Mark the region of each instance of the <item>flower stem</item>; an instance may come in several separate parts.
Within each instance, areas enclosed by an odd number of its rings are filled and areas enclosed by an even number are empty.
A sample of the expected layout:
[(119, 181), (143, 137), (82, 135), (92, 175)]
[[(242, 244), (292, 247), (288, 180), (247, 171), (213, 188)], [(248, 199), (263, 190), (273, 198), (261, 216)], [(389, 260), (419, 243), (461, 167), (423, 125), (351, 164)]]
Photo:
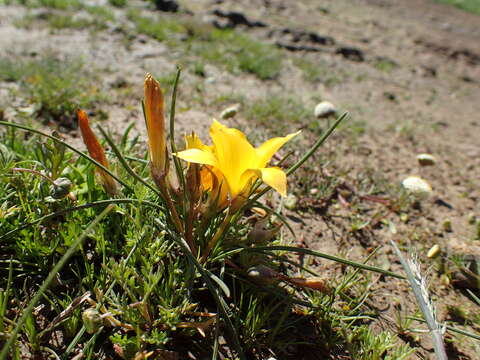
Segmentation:
[(202, 255), (201, 262), (205, 262), (211, 251), (215, 246), (227, 228), (234, 214), (230, 213), (230, 211), (228, 211), (223, 221), (212, 238), (208, 243), (204, 254)]

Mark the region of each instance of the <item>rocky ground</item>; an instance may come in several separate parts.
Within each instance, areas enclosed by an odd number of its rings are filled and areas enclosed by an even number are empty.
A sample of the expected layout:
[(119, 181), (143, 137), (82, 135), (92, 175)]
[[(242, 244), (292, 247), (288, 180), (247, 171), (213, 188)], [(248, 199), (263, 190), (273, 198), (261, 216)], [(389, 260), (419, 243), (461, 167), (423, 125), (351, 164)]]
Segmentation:
[[(313, 110), (317, 102), (327, 100), (350, 114), (348, 122), (333, 136), (313, 162), (290, 182), (290, 192), (296, 197), (287, 213), (296, 232), (298, 245), (359, 260), (365, 259), (375, 248), (380, 247), (371, 263), (396, 271), (401, 271), (398, 259), (391, 250), (390, 239), (417, 250), (422, 267), (431, 280), (431, 294), (437, 306), (439, 321), (449, 320), (453, 326), (468, 324), (470, 331), (479, 333), (479, 321), (471, 321), (479, 309), (464, 290), (478, 291), (478, 287), (460, 274), (453, 260), (456, 254), (480, 257), (479, 232), (475, 217), (479, 217), (480, 128), (480, 17), (427, 0), (354, 0), (298, 1), (264, 0), (238, 1), (181, 1), (179, 12), (162, 15), (205, 26), (229, 27), (277, 47), (283, 62), (282, 69), (276, 79), (262, 80), (255, 75), (230, 71), (220, 64), (205, 62), (200, 71), (193, 71), (199, 57), (186, 46), (171, 44), (134, 32), (124, 9), (113, 9), (116, 19), (99, 32), (81, 28), (53, 30), (35, 21), (28, 27), (18, 26), (18, 20), (47, 11), (16, 6), (0, 6), (0, 48), (4, 56), (15, 58), (34, 58), (48, 50), (60, 57), (82, 58), (87, 67), (95, 70), (107, 99), (96, 107), (108, 116), (108, 126), (118, 134), (133, 122), (136, 134), (145, 134), (140, 105), (143, 75), (148, 71), (159, 77), (171, 78), (177, 64), (185, 64), (178, 96), (177, 125), (179, 133), (195, 130), (206, 140), (211, 119), (229, 105), (240, 103), (239, 113), (227, 123), (242, 128), (257, 142), (272, 134), (277, 135), (304, 127), (303, 137), (294, 144), (299, 155), (325, 125), (324, 120), (315, 120)], [(407, 283), (371, 275), (372, 307), (381, 309), (381, 326), (397, 330), (402, 339), (419, 349), (413, 358), (425, 359), (434, 358), (429, 336), (402, 330), (397, 315), (415, 314), (416, 306)], [(399, 184), (408, 175), (420, 175), (432, 185), (433, 193), (427, 200), (414, 204), (404, 199)], [(446, 338), (451, 359), (477, 359), (480, 345), (470, 338), (447, 334)], [(292, 121), (275, 121), (275, 109), (260, 112), (258, 105), (278, 98), (277, 106), (291, 99), (302, 115)], [(13, 95), (11, 83), (0, 83), (5, 118), (14, 119), (19, 109), (28, 105), (18, 92)], [(66, 137), (81, 145), (74, 123), (59, 124)], [(432, 153), (437, 160), (433, 166), (421, 167), (415, 158), (420, 153)], [(317, 262), (318, 269), (332, 276), (341, 269), (330, 263)], [(426, 258), (427, 252), (435, 244), (440, 245), (441, 255), (435, 259)], [(133, 6), (142, 8), (144, 3), (132, 1)]]

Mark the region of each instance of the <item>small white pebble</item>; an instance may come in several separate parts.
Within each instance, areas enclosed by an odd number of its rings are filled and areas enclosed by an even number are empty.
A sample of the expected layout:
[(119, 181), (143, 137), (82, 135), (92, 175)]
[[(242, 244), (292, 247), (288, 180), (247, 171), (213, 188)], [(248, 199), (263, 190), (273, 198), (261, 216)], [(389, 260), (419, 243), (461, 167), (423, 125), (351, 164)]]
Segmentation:
[(440, 252), (440, 246), (437, 244), (435, 244), (435, 245), (431, 247), (427, 254), (428, 259), (429, 258), (433, 258), (437, 256)]
[(422, 154), (417, 155), (417, 159), (418, 163), (422, 166), (431, 166), (435, 165), (436, 161), (435, 157), (433, 155), (424, 153)]
[(429, 183), (425, 180), (417, 176), (412, 176), (405, 178), (402, 182), (402, 186), (410, 193), (416, 196), (419, 200), (428, 198), (432, 194), (432, 189)]
[(226, 119), (234, 117), (238, 112), (240, 108), (240, 104), (236, 104), (231, 106), (230, 106), (225, 109), (221, 112), (220, 117), (222, 119)]
[(293, 194), (289, 194), (284, 200), (284, 207), (290, 210), (295, 210), (296, 207), (298, 202), (298, 198), (294, 195)]
[(320, 118), (325, 118), (336, 114), (337, 110), (335, 106), (331, 103), (327, 101), (323, 101), (316, 105), (314, 112), (315, 117)]

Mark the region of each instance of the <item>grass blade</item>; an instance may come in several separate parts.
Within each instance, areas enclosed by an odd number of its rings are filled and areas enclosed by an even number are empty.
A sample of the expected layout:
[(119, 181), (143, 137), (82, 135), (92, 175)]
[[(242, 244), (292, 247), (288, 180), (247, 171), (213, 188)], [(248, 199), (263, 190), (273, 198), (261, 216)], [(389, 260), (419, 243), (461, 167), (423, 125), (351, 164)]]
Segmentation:
[(310, 249), (293, 247), (291, 246), (272, 246), (268, 247), (264, 247), (244, 248), (244, 251), (264, 252), (279, 251), (286, 251), (305, 254), (323, 258), (339, 263), (351, 266), (357, 268), (378, 273), (385, 275), (390, 276), (401, 279), (405, 279), (405, 277), (401, 275), (379, 268), (352, 261), (335, 256), (316, 251)]
[(160, 193), (157, 189), (147, 182), (140, 176), (134, 172), (125, 159), (116, 145), (110, 137), (100, 125), (98, 128), (112, 149), (115, 154), (117, 158), (128, 173), (135, 179), (140, 182), (154, 192), (157, 196), (162, 197)]
[(435, 318), (433, 305), (430, 299), (423, 279), (418, 269), (414, 270), (409, 263), (403, 256), (396, 244), (392, 239), (391, 243), (407, 275), (407, 279), (411, 286), (421, 311), (425, 318), (427, 325), (430, 330), (436, 355), (439, 360), (448, 360), (443, 339), (442, 329)]

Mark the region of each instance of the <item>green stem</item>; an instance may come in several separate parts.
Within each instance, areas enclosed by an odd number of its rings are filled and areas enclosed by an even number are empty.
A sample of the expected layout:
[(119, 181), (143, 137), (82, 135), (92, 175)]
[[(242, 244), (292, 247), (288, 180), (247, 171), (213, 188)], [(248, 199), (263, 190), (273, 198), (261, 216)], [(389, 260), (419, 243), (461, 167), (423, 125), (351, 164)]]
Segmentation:
[(229, 212), (225, 215), (225, 217), (223, 221), (210, 241), (209, 241), (205, 250), (205, 252), (202, 256), (202, 258), (201, 262), (205, 262), (211, 251), (215, 246), (221, 237), (225, 232), (233, 216), (234, 215)]

